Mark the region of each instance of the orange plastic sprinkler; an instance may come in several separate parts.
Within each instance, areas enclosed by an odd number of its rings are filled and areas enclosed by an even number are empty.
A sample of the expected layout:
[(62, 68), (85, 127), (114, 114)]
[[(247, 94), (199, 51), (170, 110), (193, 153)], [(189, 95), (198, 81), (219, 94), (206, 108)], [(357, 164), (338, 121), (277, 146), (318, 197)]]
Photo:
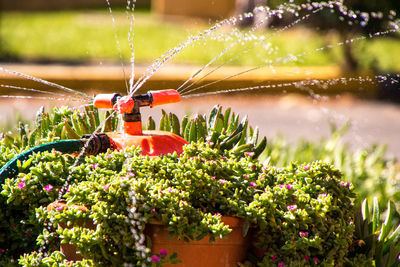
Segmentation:
[(124, 124), (124, 132), (112, 132), (106, 133), (111, 139), (117, 149), (122, 149), (131, 146), (141, 147), (142, 151), (142, 155), (157, 156), (170, 153), (177, 152), (178, 154), (182, 153), (182, 146), (188, 143), (182, 138), (176, 134), (164, 131), (143, 131), (141, 119), (140, 108), (146, 106), (152, 107), (165, 104), (179, 102), (181, 98), (179, 93), (175, 90), (150, 91), (146, 94), (130, 96), (122, 96), (118, 94), (100, 94), (95, 97), (94, 104), (96, 108), (114, 109), (118, 113), (123, 114)]

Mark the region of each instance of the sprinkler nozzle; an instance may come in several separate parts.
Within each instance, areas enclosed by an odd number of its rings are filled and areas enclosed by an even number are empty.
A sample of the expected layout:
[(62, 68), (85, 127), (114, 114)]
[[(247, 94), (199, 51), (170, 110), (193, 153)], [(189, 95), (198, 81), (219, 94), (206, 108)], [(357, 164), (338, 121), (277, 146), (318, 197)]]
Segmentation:
[(180, 94), (175, 90), (171, 89), (170, 90), (152, 91), (151, 91), (147, 94), (151, 94), (152, 96), (152, 100), (151, 107), (161, 105), (180, 102), (181, 98)]
[(130, 113), (136, 108), (147, 106), (152, 107), (165, 104), (180, 102), (181, 98), (180, 94), (176, 90), (170, 89), (166, 90), (154, 91), (150, 91), (146, 94), (130, 96), (122, 96), (118, 94), (100, 94), (95, 97), (94, 102), (94, 106), (97, 108), (114, 109), (120, 113)]
[(122, 96), (118, 94), (100, 94), (95, 97), (94, 102), (94, 107), (99, 108), (113, 109), (119, 113), (124, 114), (125, 128), (125, 132), (126, 132), (132, 135), (139, 135), (142, 133), (141, 126), (141, 122), (140, 107), (148, 106), (152, 107), (160, 105), (179, 102), (181, 98), (180, 94), (176, 90), (168, 89), (169, 90), (150, 91), (146, 94), (130, 96)]

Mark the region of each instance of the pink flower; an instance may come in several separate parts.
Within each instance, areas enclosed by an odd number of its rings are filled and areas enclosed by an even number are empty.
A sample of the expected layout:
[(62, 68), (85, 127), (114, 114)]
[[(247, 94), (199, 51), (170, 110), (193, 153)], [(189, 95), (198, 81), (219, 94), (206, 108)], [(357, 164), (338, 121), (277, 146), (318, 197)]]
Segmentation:
[(304, 260), (308, 261), (309, 260), (309, 256), (305, 255), (304, 256)]
[(168, 189), (169, 194), (170, 193), (174, 192), (173, 191), (173, 190), (170, 186)]
[(292, 189), (292, 186), (289, 184), (287, 184), (286, 187), (288, 190)]
[(274, 263), (276, 261), (277, 257), (275, 256), (271, 256), (271, 259)]
[(309, 169), (309, 165), (306, 165), (304, 168), (305, 171), (308, 171)]
[(228, 181), (225, 181), (227, 180), (221, 179), (217, 181), (220, 182), (218, 183), (224, 184)]
[(156, 213), (156, 209), (154, 207), (152, 210), (152, 213)]
[(300, 232), (300, 235), (304, 237), (309, 234), (307, 233), (309, 232)]
[(319, 194), (318, 197), (319, 198), (323, 198), (327, 196), (327, 194), (325, 193), (321, 193), (323, 194)]
[(64, 209), (64, 206), (57, 206), (54, 208), (58, 211), (60, 211)]
[(348, 183), (342, 181), (341, 180), (340, 185), (344, 187), (346, 186), (350, 186), (352, 184)]
[(154, 263), (157, 263), (161, 261), (159, 260), (161, 260), (159, 256), (155, 255), (153, 255), (152, 258), (151, 258)]
[(21, 189), (25, 188), (26, 186), (25, 182), (21, 182), (19, 183), (18, 183), (17, 187)]
[(165, 193), (161, 190), (160, 189), (160, 194), (164, 194)]
[(245, 177), (243, 178), (248, 179), (249, 175), (248, 176), (247, 174), (243, 176)]
[(98, 165), (100, 164), (96, 163), (92, 166), (93, 171), (94, 170), (100, 166)]
[(21, 182), (25, 182), (26, 178), (25, 180), (25, 177), (23, 177), (19, 179)]
[(286, 265), (284, 263), (280, 262), (278, 265), (278, 267), (284, 267)]
[(250, 182), (250, 186), (253, 187), (257, 186), (256, 185), (256, 183), (254, 182)]
[(0, 248), (0, 254), (4, 253), (6, 251), (2, 248)]
[(228, 159), (224, 156), (220, 158), (223, 160), (225, 160)]
[(48, 192), (52, 190), (54, 187), (52, 185), (48, 185), (44, 187), (44, 190)]
[(293, 211), (297, 208), (297, 205), (291, 205), (287, 206), (288, 210)]
[(281, 184), (277, 185), (281, 188), (284, 188), (284, 185)]
[(166, 256), (167, 255), (167, 251), (163, 249), (160, 249), (160, 255), (162, 256)]
[(215, 180), (215, 176), (210, 177), (213, 179), (211, 180)]
[(107, 185), (103, 186), (104, 191), (105, 190), (108, 190), (109, 189), (109, 185)]
[(313, 258), (314, 262), (314, 263), (318, 263), (319, 259), (316, 257)]
[(256, 154), (253, 152), (246, 152), (246, 155), (250, 157), (254, 156)]
[(221, 214), (217, 212), (217, 213), (214, 214), (214, 216), (221, 216)]
[(269, 169), (268, 167), (264, 167), (263, 170), (267, 172)]

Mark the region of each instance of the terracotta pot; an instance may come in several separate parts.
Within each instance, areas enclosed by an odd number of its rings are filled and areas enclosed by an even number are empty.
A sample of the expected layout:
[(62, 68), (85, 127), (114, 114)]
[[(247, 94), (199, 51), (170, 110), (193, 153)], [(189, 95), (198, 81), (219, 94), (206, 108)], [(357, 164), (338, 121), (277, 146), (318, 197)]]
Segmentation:
[(166, 226), (159, 223), (153, 223), (146, 225), (146, 234), (151, 238), (152, 248), (152, 252), (156, 254), (162, 249), (167, 251), (169, 256), (170, 255), (175, 252), (178, 254), (178, 259), (182, 261), (180, 264), (168, 264), (164, 266), (171, 266), (210, 267), (237, 266), (237, 262), (241, 262), (245, 259), (250, 240), (249, 235), (243, 238), (242, 231), (244, 222), (240, 219), (231, 217), (225, 217), (221, 220), (226, 224), (229, 225), (232, 230), (227, 239), (216, 239), (214, 243), (209, 243), (209, 237), (206, 237), (199, 241), (194, 241), (186, 242), (175, 237), (169, 239), (169, 233)]
[[(168, 227), (159, 222), (152, 222), (146, 225), (146, 235), (151, 238), (152, 248), (152, 253), (157, 254), (162, 249), (167, 251), (169, 255), (175, 252), (178, 254), (178, 259), (182, 261), (180, 264), (167, 264), (163, 266), (177, 266), (204, 267), (202, 266), (212, 267), (237, 266), (237, 262), (241, 262), (245, 259), (251, 238), (250, 235), (243, 237), (242, 232), (244, 221), (240, 219), (232, 217), (223, 217), (221, 220), (233, 230), (226, 239), (217, 239), (211, 244), (208, 236), (199, 241), (193, 241), (187, 242), (175, 238), (169, 238)], [(60, 244), (60, 250), (65, 256), (67, 260), (74, 261), (82, 260), (83, 258), (76, 250), (76, 246), (69, 244)], [(46, 208), (50, 211), (52, 209), (68, 209), (68, 205), (64, 202), (53, 202)], [(95, 229), (95, 224), (90, 220), (77, 223), (81, 226), (91, 229)], [(85, 206), (71, 205), (71, 207), (75, 207), (84, 212), (88, 210)], [(72, 228), (65, 225), (61, 224), (61, 228)]]
[[(61, 243), (60, 246), (60, 250), (65, 256), (67, 260), (72, 261), (79, 261), (83, 259), (82, 255), (78, 254), (77, 250), (75, 245)], [(64, 209), (68, 209), (69, 207), (66, 203), (62, 201), (57, 201), (59, 202), (54, 202), (48, 205), (47, 210), (49, 211), (53, 209), (60, 210)], [(79, 226), (83, 226), (89, 229), (95, 229), (96, 226), (94, 224), (92, 220), (86, 220), (78, 223)], [(73, 205), (69, 206), (72, 207), (77, 208), (83, 212), (85, 212), (88, 210), (86, 207), (78, 205)], [(66, 228), (70, 229), (74, 226), (69, 226), (69, 227), (64, 224), (60, 224), (61, 229), (62, 228)]]

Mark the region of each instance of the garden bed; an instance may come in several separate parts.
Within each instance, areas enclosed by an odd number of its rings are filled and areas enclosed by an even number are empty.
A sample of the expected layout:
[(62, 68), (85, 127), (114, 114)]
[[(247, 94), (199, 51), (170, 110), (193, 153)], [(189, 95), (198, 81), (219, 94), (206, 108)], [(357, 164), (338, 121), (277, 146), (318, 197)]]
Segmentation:
[[(173, 154), (152, 158), (140, 155), (140, 149), (131, 148), (121, 151), (110, 151), (94, 156), (87, 156), (77, 163), (74, 156), (53, 151), (38, 153), (18, 165), (18, 175), (4, 182), (1, 200), (3, 222), (0, 240), (2, 251), (0, 256), (3, 264), (19, 263), (26, 266), (45, 265), (66, 265), (71, 264), (60, 251), (60, 243), (68, 243), (76, 247), (83, 260), (73, 262), (76, 267), (97, 264), (116, 266), (125, 263), (158, 265), (177, 262), (179, 255), (170, 250), (151, 251), (151, 245), (145, 235), (146, 224), (155, 219), (165, 225), (171, 235), (186, 241), (200, 240), (208, 236), (211, 242), (227, 237), (231, 231), (230, 226), (223, 223), (222, 216), (233, 216), (243, 220), (242, 234), (251, 238), (252, 245), (257, 251), (249, 249), (243, 262), (248, 265), (256, 264), (269, 265), (337, 265), (364, 266), (375, 263), (379, 266), (390, 266), (397, 259), (399, 228), (395, 229), (395, 206), (389, 202), (386, 222), (380, 219), (378, 202), (374, 199), (373, 212), (369, 211), (367, 203), (356, 199), (353, 185), (343, 180), (341, 172), (328, 163), (319, 162), (290, 163), (283, 167), (276, 167), (272, 164), (275, 160), (270, 148), (266, 152), (270, 160), (262, 164), (258, 159), (263, 147), (246, 120), (239, 123), (239, 116), (215, 107), (208, 118), (199, 115), (192, 118), (186, 118), (179, 129), (173, 124), (175, 115), (164, 113), (160, 125), (161, 129), (182, 134), (191, 144), (186, 146), (182, 155)], [(36, 131), (20, 128), (21, 137), (9, 135), (3, 136), (1, 150), (3, 164), (29, 146), (75, 135), (72, 131), (82, 131), (84, 123), (89, 131), (100, 119), (81, 121), (71, 125), (69, 130), (63, 131), (64, 123), (58, 123), (67, 119), (74, 123), (74, 116), (90, 117), (98, 111), (89, 109), (83, 114), (64, 108), (48, 113), (39, 113)], [(47, 205), (56, 200), (62, 190), (67, 190), (63, 198), (71, 208), (47, 209)], [(88, 228), (80, 224), (84, 220), (92, 220), (96, 228)], [(87, 211), (73, 208), (74, 204), (87, 206)], [(154, 129), (154, 122), (146, 126)], [(117, 126), (113, 122), (110, 129)]]

